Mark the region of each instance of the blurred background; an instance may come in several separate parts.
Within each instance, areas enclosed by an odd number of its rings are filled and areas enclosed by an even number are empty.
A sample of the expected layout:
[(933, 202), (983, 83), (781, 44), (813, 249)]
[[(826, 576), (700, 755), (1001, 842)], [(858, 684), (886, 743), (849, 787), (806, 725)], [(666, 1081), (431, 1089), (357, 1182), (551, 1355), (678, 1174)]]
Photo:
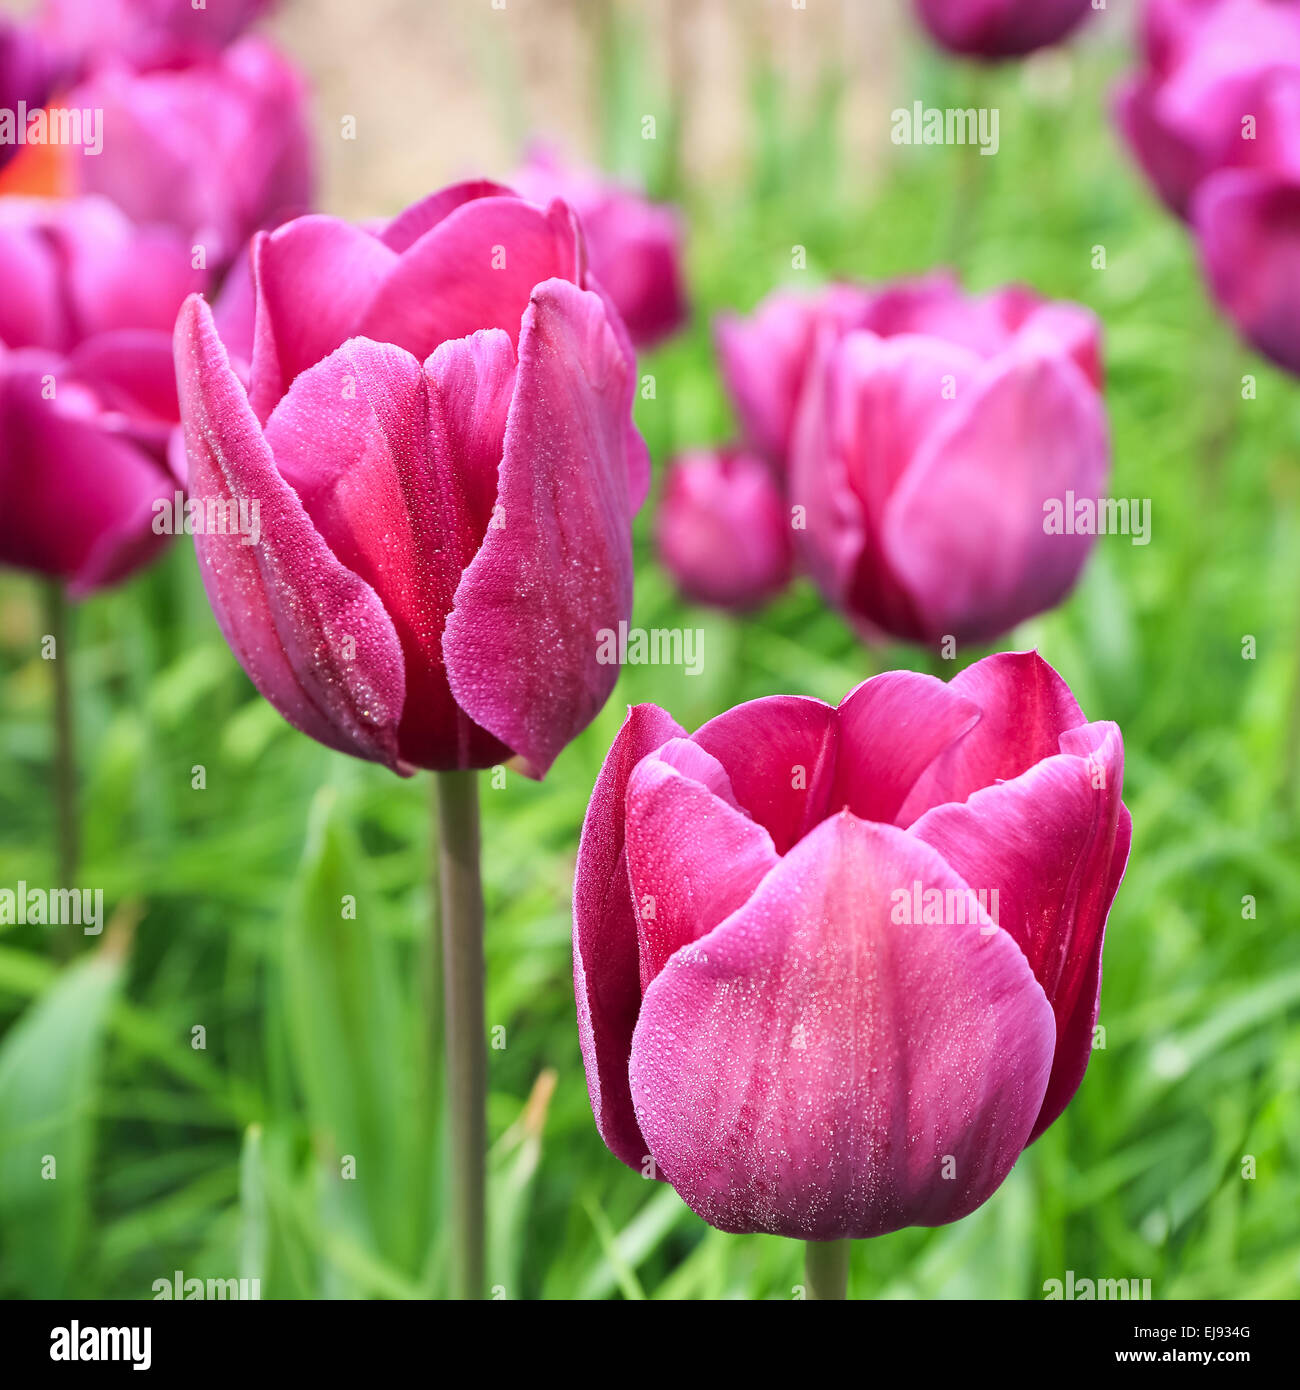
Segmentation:
[[(1041, 1297), (1050, 1278), (1150, 1278), (1153, 1298), (1293, 1297), (1300, 1285), (1300, 466), (1300, 388), (1244, 349), (1209, 305), (1185, 230), (1157, 206), (1112, 129), (1111, 91), (1132, 57), (1128, 15), (1109, 13), (1067, 47), (993, 70), (958, 63), (925, 44), (902, 3), (760, 0), (400, 0), (285, 3), (269, 28), (311, 77), (325, 210), (356, 219), (390, 215), (439, 184), (470, 173), (506, 177), (534, 137), (634, 181), (683, 209), (693, 316), (688, 331), (642, 361), (657, 391), (636, 410), (657, 467), (680, 448), (723, 441), (734, 432), (710, 341), (711, 315), (750, 307), (774, 286), (850, 275), (871, 281), (949, 264), (977, 291), (1015, 280), (1091, 306), (1104, 320), (1116, 495), (1152, 499), (1152, 543), (1104, 537), (1072, 599), (1002, 645), (1037, 646), (1070, 683), (1089, 718), (1118, 720), (1125, 734), (1133, 855), (1108, 928), (1098, 1047), (1080, 1095), (984, 1208), (957, 1225), (856, 1243), (850, 1297)], [(428, 776), (409, 781), (330, 753), (293, 731), (250, 686), (216, 629), (184, 537), (157, 566), (75, 611), (72, 651), (85, 838), (80, 882), (103, 889), (109, 928), (71, 944), (44, 927), (0, 925), (0, 1293), (148, 1299), (156, 1279), (257, 1277), (262, 1297), (430, 1297), (448, 1287)], [(903, 646), (867, 651), (805, 582), (744, 623), (681, 603), (648, 541), (654, 496), (638, 521), (635, 625), (703, 630), (704, 672), (630, 666), (606, 709), (541, 783), (483, 784), (491, 1082), (491, 1282), (505, 1298), (789, 1298), (803, 1271), (797, 1243), (710, 1231), (664, 1186), (643, 1181), (606, 1152), (592, 1122), (575, 1029), (569, 942), (573, 858), (589, 791), (627, 703), (654, 699), (690, 728), (739, 701), (779, 691), (837, 699), (875, 669), (911, 664), (949, 677), (959, 665)], [(50, 681), (38, 591), (9, 572), (0, 580), (0, 885), (54, 882)], [(890, 111), (913, 103), (999, 108), (1001, 149), (892, 146)], [(342, 895), (356, 896), (356, 921), (338, 918)]]

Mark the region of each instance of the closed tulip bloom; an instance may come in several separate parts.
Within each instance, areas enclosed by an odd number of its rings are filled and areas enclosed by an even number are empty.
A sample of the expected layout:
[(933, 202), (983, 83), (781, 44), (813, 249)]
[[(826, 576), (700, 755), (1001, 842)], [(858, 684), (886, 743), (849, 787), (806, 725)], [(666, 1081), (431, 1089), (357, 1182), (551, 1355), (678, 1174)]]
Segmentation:
[(1063, 680), (1033, 652), (988, 657), (949, 682), (900, 671), (867, 680), (834, 708), (812, 699), (773, 696), (733, 708), (690, 735), (653, 704), (632, 708), (593, 789), (579, 852), (574, 899), (574, 963), (579, 1031), (596, 1125), (611, 1151), (636, 1171), (668, 1181), (702, 1218), (720, 1229), (819, 1240), (876, 1236), (908, 1225), (940, 1225), (968, 1215), (996, 1190), (1025, 1146), (1057, 1118), (1080, 1085), (1093, 1045), (1105, 921), (1127, 861), (1131, 821), (1121, 799), (1124, 748), (1114, 723), (1087, 723)]
[[(32, 30), (24, 27), (5, 15), (0, 15), (0, 112), (10, 112), (16, 122), (21, 103), (31, 110), (39, 109), (45, 102), (53, 73), (51, 58)], [(10, 162), (23, 147), (14, 141), (0, 143), (0, 169)]]
[(1144, 70), (1119, 93), (1119, 125), (1158, 193), (1196, 234), (1210, 286), (1218, 302), (1248, 340), (1284, 368), (1300, 371), (1300, 5), (1272, 0), (1155, 0), (1143, 11)]
[(83, 149), (72, 151), (67, 174), (73, 190), (106, 195), (137, 222), (168, 224), (204, 247), (208, 266), (224, 268), (256, 230), (272, 227), (310, 207), (314, 179), (304, 83), (298, 73), (270, 44), (250, 37), (213, 56), (178, 66), (140, 72), (121, 64), (101, 68), (65, 98), (66, 106), (103, 111), (103, 150), (95, 155)]
[(600, 662), (600, 632), (630, 618), (632, 580), (629, 524), (647, 488), (648, 460), (630, 419), (635, 382), (631, 348), (615, 311), (586, 284), (580, 229), (562, 202), (542, 210), (491, 184), (465, 184), (434, 194), (376, 233), (319, 215), (298, 219), (253, 241), (255, 327), (247, 389), (231, 365), (206, 302), (192, 296), (177, 321), (176, 357), (192, 499), (260, 510), (260, 541), (221, 532), (195, 537), (204, 583), (224, 635), (255, 685), (292, 724), (327, 745), (402, 771), (484, 767), (516, 755), (525, 771), (540, 777), (564, 745), (592, 719), (612, 690), (618, 667)]
[(687, 599), (740, 612), (758, 607), (781, 591), (790, 580), (792, 560), (791, 527), (782, 492), (767, 464), (746, 452), (727, 450), (717, 452), (697, 451), (676, 459), (668, 470), (656, 520), (659, 555)]
[(1092, 0), (916, 0), (920, 18), (937, 42), (956, 53), (983, 59), (997, 59), (1021, 56), (1043, 47), (1058, 43), (1072, 33), (1094, 9)]
[(118, 580), (153, 555), (162, 541), (152, 530), (155, 500), (172, 496), (176, 484), (163, 462), (167, 438), (179, 419), (171, 347), (172, 327), (184, 296), (203, 285), (204, 277), (191, 268), (189, 246), (167, 229), (134, 227), (115, 207), (97, 198), (60, 202), (8, 197), (0, 201), (0, 563), (66, 579), (75, 596)]
[(1068, 494), (1093, 500), (1104, 494), (1109, 465), (1108, 433), (1101, 397), (1099, 330), (1094, 316), (1077, 305), (1044, 302), (1024, 289), (1012, 288), (968, 298), (941, 276), (879, 294), (871, 309), (872, 328), (820, 335), (801, 403), (791, 468), (790, 502), (805, 508), (806, 526), (795, 533), (805, 566), (824, 592), (868, 636), (886, 634), (912, 641), (991, 639), (1064, 598), (1078, 576), (1095, 537), (1049, 523), (1052, 510), (1069, 507)]
[(590, 171), (562, 164), (551, 152), (539, 151), (515, 174), (511, 184), (524, 196), (541, 203), (560, 197), (579, 215), (589, 253), (591, 273), (618, 309), (635, 346), (649, 348), (681, 329), (688, 314), (683, 275), (682, 227), (675, 208), (650, 201), (639, 191)]
[(45, 0), (40, 27), (50, 43), (73, 63), (84, 68), (105, 60), (122, 59), (137, 67), (159, 65), (214, 53), (230, 43), (246, 28), (270, 10), (273, 0), (214, 0), (197, 8), (192, 0)]

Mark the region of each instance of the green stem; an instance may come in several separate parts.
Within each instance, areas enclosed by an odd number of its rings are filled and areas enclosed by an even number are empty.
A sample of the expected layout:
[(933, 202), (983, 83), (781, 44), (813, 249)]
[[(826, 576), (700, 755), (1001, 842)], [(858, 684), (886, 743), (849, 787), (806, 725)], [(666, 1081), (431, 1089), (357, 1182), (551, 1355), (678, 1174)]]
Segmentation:
[(847, 1239), (836, 1241), (806, 1241), (806, 1279), (807, 1299), (819, 1301), (842, 1301), (846, 1298), (851, 1242)]
[(479, 865), (480, 838), (476, 773), (443, 771), (436, 776), (439, 846), (444, 992), (445, 1067), (450, 1127), (451, 1173), (450, 1187), (454, 1221), (455, 1291), (459, 1298), (478, 1299), (484, 1295), (485, 1229), (486, 1101), (487, 1062), (484, 993), (483, 901)]
[(52, 673), (54, 685), (53, 720), (54, 768), (54, 803), (56, 827), (56, 862), (59, 888), (69, 889), (74, 886), (79, 858), (79, 825), (77, 797), (73, 704), (70, 674), (69, 607), (61, 580), (47, 580), (44, 586), (47, 635), (53, 639)]

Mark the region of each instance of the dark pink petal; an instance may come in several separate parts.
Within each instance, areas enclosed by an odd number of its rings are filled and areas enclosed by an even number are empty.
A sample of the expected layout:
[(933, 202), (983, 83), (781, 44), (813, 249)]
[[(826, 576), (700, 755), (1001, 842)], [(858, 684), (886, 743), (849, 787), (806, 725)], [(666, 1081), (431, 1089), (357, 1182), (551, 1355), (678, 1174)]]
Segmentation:
[[(561, 279), (538, 285), (523, 321), (515, 390), (507, 423), (494, 522), (460, 583), (442, 643), (452, 692), (463, 710), (523, 758), (531, 775), (542, 776), (563, 747), (592, 720), (611, 692), (620, 668), (607, 660), (606, 636), (631, 616), (632, 571), (627, 459), (626, 385), (631, 368), (611, 330), (600, 298)], [(495, 200), (483, 200), (451, 214), (444, 227), (464, 213)]]
[(70, 343), (71, 331), (66, 304), (60, 285), (60, 267), (48, 232), (36, 218), (36, 201), (9, 197), (0, 200), (0, 342), (11, 348), (37, 347), (62, 352)]
[(639, 928), (641, 986), (644, 991), (676, 950), (704, 935), (746, 901), (760, 880), (778, 861), (769, 832), (721, 796), (652, 753), (641, 761), (630, 778), (627, 791), (626, 843), (628, 870)]
[(578, 1028), (591, 1104), (600, 1134), (614, 1155), (639, 1171), (649, 1151), (636, 1123), (628, 1082), (628, 1060), (640, 1002), (637, 921), (628, 877), (625, 847), (625, 805), (628, 780), (639, 761), (667, 741), (685, 733), (666, 712), (651, 704), (632, 707), (599, 773), (586, 814), (577, 859), (574, 893), (573, 959)]
[[(928, 846), (904, 832), (842, 814), (823, 823), (769, 873), (746, 904), (705, 937), (677, 952), (646, 991), (633, 1040), (630, 1073), (635, 1112), (659, 1171), (703, 1219), (724, 1230), (816, 1239), (874, 1236), (906, 1226), (953, 1222), (978, 1207), (1003, 1181), (1028, 1138), (1047, 1083), (1055, 1031), (1050, 1008), (1014, 941), (980, 915), (962, 880)], [(897, 903), (917, 885), (950, 893), (962, 906), (963, 924), (901, 925)]]
[(970, 701), (981, 712), (977, 725), (937, 759), (920, 778), (900, 812), (899, 825), (910, 825), (929, 808), (948, 802), (962, 802), (979, 789), (1010, 780), (1061, 750), (1061, 735), (1087, 723), (1066, 682), (1035, 651), (993, 654), (962, 670), (949, 684), (950, 691)]
[[(173, 483), (161, 467), (133, 443), (103, 428), (89, 403), (76, 400), (76, 388), (53, 369), (57, 364), (16, 353), (0, 356), (0, 563), (68, 580), (76, 597), (116, 581), (154, 556), (167, 539), (152, 531), (154, 501), (172, 495)], [(53, 380), (57, 393), (54, 400), (43, 399), (42, 385)]]
[(208, 306), (196, 295), (186, 302), (177, 323), (176, 358), (182, 417), (186, 433), (190, 497), (196, 499), (259, 502), (261, 544), (247, 545), (241, 534), (195, 535), (196, 549), (205, 586), (224, 636), (259, 691), (296, 727), (330, 747), (398, 768), (397, 731), (405, 696), (402, 650), (394, 626), (373, 589), (338, 561), (315, 528), (293, 489), (284, 481), (216, 332)]
[(129, 329), (101, 333), (84, 341), (69, 356), (69, 369), (78, 382), (92, 387), (105, 410), (119, 413), (135, 438), (157, 451), (164, 448), (172, 426), (179, 420), (174, 357), (170, 332), (164, 333), (157, 330)]
[(403, 648), (406, 696), (399, 736), (400, 758), (415, 766), (445, 770), (489, 765), (509, 757), (509, 750), (473, 724), (452, 698), (443, 662), (442, 633), (463, 570), (475, 556), (490, 519), (508, 409), (514, 385), (514, 351), (505, 333), (494, 330), (444, 344), (423, 367), (403, 349), (354, 338), (298, 377), (267, 423), (266, 439), (282, 477), (295, 489), (320, 535), (336, 557), (374, 590), (397, 630)]
[(882, 546), (888, 565), (912, 597), (930, 639), (948, 635), (971, 641), (986, 640), (1060, 601), (1074, 584), (1096, 537), (1047, 532), (1047, 504), (1065, 505), (1067, 492), (1093, 500), (1103, 495), (1109, 468), (1108, 433), (1102, 403), (1080, 369), (1063, 351), (1027, 348), (995, 360), (956, 410), (940, 421), (889, 500), (882, 529)]
[(926, 675), (896, 670), (873, 677), (852, 690), (839, 705), (839, 753), (830, 804), (832, 812), (846, 808), (863, 820), (893, 823), (916, 783), (929, 766), (980, 720), (980, 708), (950, 685)]
[(724, 766), (739, 805), (770, 832), (777, 854), (782, 854), (828, 814), (839, 740), (839, 725), (836, 710), (818, 700), (794, 696), (775, 696), (752, 701), (732, 708), (702, 726), (692, 738)]
[(358, 331), (358, 325), (385, 278), (397, 263), (396, 255), (371, 234), (333, 218), (315, 215), (294, 220), (270, 234), (260, 234), (252, 243), (252, 274), (257, 298), (249, 401), (264, 422), (298, 374), (327, 356)]
[(957, 53), (987, 59), (994, 59), (1020, 56), (1064, 39), (1093, 12), (1092, 0), (916, 0), (921, 19), (937, 41)]
[(1098, 996), (1100, 960), (1106, 918), (1127, 857), (1128, 815), (1122, 805), (1123, 747), (1114, 724), (1092, 724), (1069, 730), (1061, 737), (1062, 754), (1044, 759), (1014, 779), (977, 791), (963, 804), (942, 805), (930, 810), (912, 828), (912, 833), (934, 846), (976, 892), (998, 893), (996, 921), (1017, 941), (1054, 1010), (1057, 1040), (1052, 1074), (1034, 1130), (1035, 1138), (1060, 1114), (1078, 1087), (1090, 1056)]
[(523, 316), (535, 286), (556, 277), (578, 284), (582, 277), (579, 235), (572, 214), (561, 202), (545, 212), (514, 197), (483, 197), (461, 204), (412, 244), (400, 256), (356, 330), (365, 336), (395, 343), (424, 358), (442, 342), (488, 327), (504, 328), (517, 343)]
[(1202, 153), (1181, 133), (1171, 128), (1161, 120), (1158, 104), (1158, 86), (1145, 79), (1131, 81), (1121, 87), (1115, 105), (1116, 121), (1131, 150), (1166, 205), (1181, 217), (1186, 215), (1196, 183), (1203, 171), (1204, 159)]
[(1203, 182), (1193, 204), (1193, 220), (1213, 295), (1246, 339), (1288, 372), (1300, 373), (1300, 178), (1245, 170), (1219, 173)]
[(506, 187), (488, 180), (471, 180), (452, 185), (439, 190), (407, 208), (390, 222), (379, 235), (379, 239), (395, 253), (403, 253), (422, 236), (442, 221), (453, 211), (465, 203), (486, 197), (512, 197), (512, 191)]

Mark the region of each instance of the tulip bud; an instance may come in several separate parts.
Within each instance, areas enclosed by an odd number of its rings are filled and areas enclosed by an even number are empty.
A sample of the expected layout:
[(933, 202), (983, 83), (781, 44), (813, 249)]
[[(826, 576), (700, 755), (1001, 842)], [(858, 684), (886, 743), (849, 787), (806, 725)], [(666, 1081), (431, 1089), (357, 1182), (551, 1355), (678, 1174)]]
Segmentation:
[(1058, 43), (1076, 29), (1093, 10), (1093, 0), (916, 0), (919, 17), (937, 42), (956, 53), (983, 59), (997, 59), (1021, 56), (1043, 47)]
[(42, 32), (56, 50), (78, 68), (91, 68), (101, 63), (122, 60), (135, 67), (159, 66), (187, 61), (219, 51), (271, 8), (274, 0), (219, 0), (198, 4), (193, 0), (45, 0), (41, 18)]
[(1104, 924), (1127, 862), (1132, 825), (1122, 801), (1123, 744), (1115, 724), (1088, 724), (1064, 682), (1034, 652), (987, 657), (947, 683), (909, 672), (890, 672), (862, 683), (835, 708), (801, 696), (760, 699), (723, 713), (690, 736), (655, 705), (633, 707), (599, 774), (584, 825), (574, 888), (574, 967), (579, 1033), (596, 1124), (611, 1152), (637, 1171), (668, 1181), (703, 1219), (721, 1229), (819, 1240), (874, 1236), (907, 1226), (951, 1223), (988, 1200), (1024, 1149), (1068, 1105), (1087, 1068), (1097, 1014)]
[(1061, 533), (1050, 525), (1051, 510), (1073, 497), (1102, 497), (1110, 463), (1107, 430), (1100, 394), (1099, 327), (1091, 314), (1075, 305), (1045, 303), (1017, 288), (969, 299), (941, 276), (880, 292), (866, 315), (867, 326), (842, 335), (822, 326), (802, 395), (791, 465), (790, 502), (806, 510), (806, 527), (795, 533), (804, 563), (825, 594), (870, 636), (883, 632), (912, 641), (988, 640), (1059, 601), (1072, 589), (1093, 542), (1092, 531)]
[(741, 611), (759, 607), (785, 587), (790, 578), (792, 558), (791, 533), (783, 496), (768, 465), (751, 455), (736, 451), (702, 452), (689, 453), (670, 464), (656, 523), (659, 553), (685, 596), (693, 601)]
[(402, 770), (485, 767), (514, 756), (536, 777), (601, 708), (617, 677), (617, 665), (602, 664), (600, 634), (631, 617), (631, 522), (648, 486), (648, 459), (630, 418), (635, 379), (631, 347), (615, 310), (585, 283), (580, 230), (564, 203), (541, 210), (493, 184), (475, 183), (442, 190), (375, 231), (312, 215), (255, 238), (251, 258), (256, 320), (245, 388), (204, 302), (194, 295), (180, 312), (175, 344), (191, 497), (206, 502), (259, 504), (261, 541), (224, 534), (195, 536), (205, 586), (226, 638), (256, 687), (297, 727), (331, 747)]

